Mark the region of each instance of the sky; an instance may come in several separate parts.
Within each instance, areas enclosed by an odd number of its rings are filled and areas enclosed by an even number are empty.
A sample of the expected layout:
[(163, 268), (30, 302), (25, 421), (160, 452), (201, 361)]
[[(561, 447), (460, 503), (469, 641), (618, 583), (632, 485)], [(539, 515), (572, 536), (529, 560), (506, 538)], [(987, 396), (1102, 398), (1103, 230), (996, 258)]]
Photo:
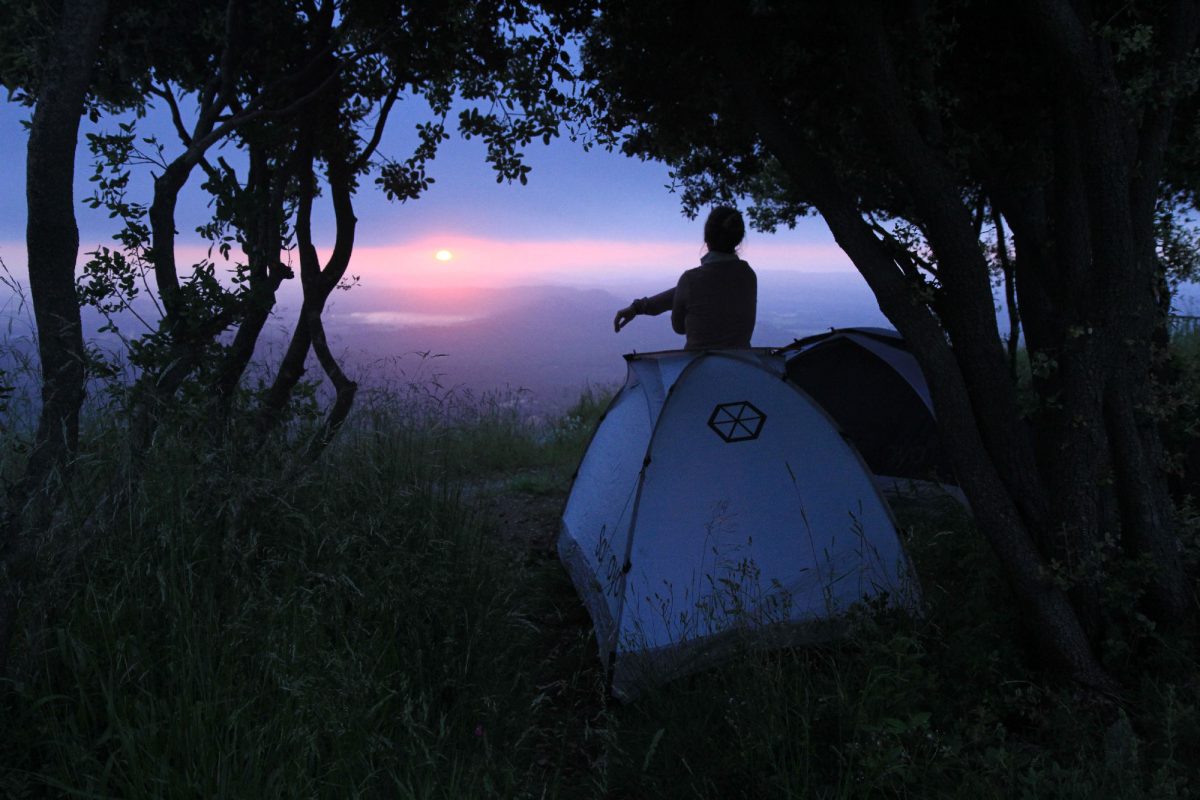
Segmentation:
[[(465, 141), (454, 133), (431, 166), (435, 185), (420, 199), (402, 204), (389, 201), (367, 180), (356, 197), (357, 237), (350, 273), (358, 276), (362, 287), (507, 286), (537, 284), (620, 287), (625, 283), (671, 286), (682, 270), (696, 265), (702, 252), (702, 221), (684, 218), (665, 166), (599, 150), (588, 151), (567, 140), (531, 144), (525, 151), (532, 169), (528, 185), (498, 184), (485, 160), (486, 146), (479, 140)], [(0, 257), (18, 277), (24, 274), (24, 167), (26, 134), (21, 124), (30, 110), (0, 100), (0, 182), (11, 190), (0, 195)], [(809, 272), (853, 271), (820, 219), (803, 219), (797, 229), (771, 235), (749, 232), (741, 253), (757, 269)], [(76, 161), (77, 206), (82, 253), (108, 243), (115, 227), (105, 212), (87, 209), (82, 202), (91, 194), (91, 157), (82, 134)], [(415, 144), (414, 125), (428, 113), (420, 101), (409, 100), (394, 111), (380, 151), (400, 160)], [(205, 250), (199, 239), (185, 235), (208, 218), (197, 172), (179, 204), (180, 256), (198, 258)], [(152, 112), (138, 127), (139, 135), (155, 135), (168, 144), (168, 155), (179, 150), (164, 114)], [(332, 243), (332, 220), (327, 210), (318, 206), (315, 233), (319, 249)], [(150, 200), (150, 176), (144, 166), (132, 192), (136, 199)], [(84, 126), (82, 133), (116, 129), (117, 119)], [(434, 258), (439, 249), (454, 254), (448, 262)]]
[[(450, 384), (484, 391), (517, 386), (535, 406), (552, 409), (577, 398), (579, 385), (611, 385), (624, 375), (623, 353), (683, 346), (665, 318), (639, 320), (615, 336), (610, 319), (621, 304), (674, 285), (681, 271), (697, 265), (703, 252), (702, 223), (683, 216), (666, 166), (582, 146), (564, 139), (532, 143), (525, 151), (531, 171), (527, 185), (498, 183), (486, 161), (486, 144), (464, 140), (453, 131), (428, 170), (436, 182), (422, 198), (402, 204), (388, 201), (368, 178), (355, 197), (356, 242), (348, 274), (358, 279), (353, 291), (335, 293), (325, 314), (330, 341), (356, 380), (385, 380), (395, 364), (401, 373), (426, 370), (423, 354), (436, 353), (432, 368)], [(810, 218), (792, 230), (770, 235), (749, 231), (740, 252), (759, 273), (759, 323), (754, 344), (775, 345), (835, 324), (880, 324), (881, 316), (867, 289), (820, 219)], [(18, 282), (25, 283), (25, 128), (30, 110), (0, 99), (0, 183), (10, 190), (0, 194), (0, 259)], [(76, 204), (81, 256), (111, 242), (117, 226), (105, 211), (90, 209), (92, 157), (86, 146), (87, 133), (116, 132), (120, 119), (108, 118), (82, 127), (76, 159)], [(180, 197), (177, 218), (180, 265), (205, 258), (207, 246), (193, 231), (210, 217), (198, 169)], [(414, 126), (429, 116), (422, 102), (407, 101), (394, 110), (379, 152), (398, 160), (406, 158), (417, 141)], [(299, 281), (288, 281), (259, 348), (268, 364), (287, 341), (300, 299)], [(32, 341), (32, 320), (22, 298), (0, 283), (0, 316), (10, 341)], [(153, 112), (137, 126), (138, 135), (159, 137), (171, 158), (181, 150), (167, 115)], [(318, 197), (314, 222), (315, 244), (327, 254), (335, 233), (327, 199)], [(101, 318), (85, 309), (85, 334), (99, 348), (119, 348), (118, 340), (100, 331)], [(129, 198), (149, 204), (153, 191), (149, 167), (137, 168)], [(238, 154), (231, 148), (223, 154), (237, 166)], [(434, 257), (442, 249), (453, 255), (447, 262)]]
[[(620, 379), (623, 352), (680, 346), (665, 320), (639, 320), (614, 337), (610, 317), (622, 303), (673, 285), (681, 271), (696, 265), (703, 253), (702, 222), (683, 216), (666, 167), (562, 140), (530, 145), (525, 153), (532, 168), (527, 185), (497, 183), (485, 160), (486, 146), (479, 140), (465, 141), (455, 134), (444, 144), (430, 171), (437, 182), (422, 198), (403, 204), (390, 202), (366, 179), (356, 197), (357, 237), (349, 274), (358, 278), (355, 291), (335, 295), (328, 310), (330, 335), (349, 351), (383, 353), (448, 352), (444, 363), (456, 380), (541, 387)], [(740, 251), (759, 273), (759, 323), (754, 344), (777, 345), (831, 326), (886, 324), (868, 290), (819, 218), (806, 218), (796, 228), (771, 235), (750, 231)], [(0, 194), (0, 259), (20, 283), (25, 279), (25, 120), (30, 110), (0, 99), (0, 182), (10, 190)], [(110, 242), (116, 226), (105, 211), (89, 210), (91, 155), (85, 145), (87, 133), (115, 130), (119, 119), (83, 125), (76, 162), (76, 206), (81, 235), (81, 255)], [(204, 258), (207, 248), (192, 231), (209, 217), (198, 171), (180, 199), (178, 219), (180, 264)], [(415, 144), (414, 124), (427, 118), (427, 108), (411, 101), (395, 110), (380, 151), (396, 159), (404, 159)], [(268, 345), (286, 342), (299, 293), (298, 280), (285, 284)], [(159, 136), (171, 155), (180, 150), (166, 116), (154, 112), (139, 124), (138, 134)], [(328, 250), (333, 238), (332, 216), (319, 198), (314, 233), (319, 249)], [(539, 358), (545, 374), (517, 375), (511, 372), (514, 356), (548, 348)], [(134, 180), (131, 197), (149, 203), (151, 174), (144, 166)], [(0, 317), (13, 310), (21, 301), (0, 284)], [(576, 295), (522, 289), (532, 286), (579, 290)], [(568, 349), (574, 359), (559, 364), (553, 352)], [(499, 315), (493, 325), (479, 322), (490, 311)], [(442, 249), (453, 255), (447, 262), (434, 257)]]

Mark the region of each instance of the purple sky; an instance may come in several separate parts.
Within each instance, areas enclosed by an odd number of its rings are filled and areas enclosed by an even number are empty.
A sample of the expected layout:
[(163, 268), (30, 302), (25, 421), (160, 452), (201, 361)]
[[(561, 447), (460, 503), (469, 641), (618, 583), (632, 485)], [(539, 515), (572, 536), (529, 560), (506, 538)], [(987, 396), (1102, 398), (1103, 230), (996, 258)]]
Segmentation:
[[(485, 160), (486, 148), (480, 140), (464, 141), (454, 132), (430, 167), (436, 184), (415, 203), (389, 203), (368, 178), (356, 198), (357, 237), (349, 273), (360, 277), (356, 290), (335, 295), (327, 312), (330, 335), (352, 372), (380, 373), (379, 363), (410, 364), (416, 351), (448, 354), (434, 363), (450, 382), (484, 390), (514, 385), (530, 389), (543, 405), (570, 401), (580, 384), (619, 382), (625, 368), (620, 353), (683, 346), (665, 318), (639, 320), (615, 336), (610, 319), (622, 303), (670, 286), (702, 256), (702, 221), (687, 220), (667, 186), (668, 168), (560, 140), (527, 147), (527, 161), (533, 169), (527, 186), (498, 184)], [(750, 231), (741, 252), (759, 273), (759, 323), (755, 344), (772, 345), (836, 324), (879, 324), (882, 319), (870, 294), (819, 219), (805, 219), (797, 229), (769, 236)], [(0, 257), (19, 281), (25, 282), (25, 120), (30, 110), (0, 100), (0, 180), (11, 189), (0, 196)], [(118, 119), (83, 126), (76, 164), (76, 199), (82, 255), (110, 242), (116, 227), (105, 212), (86, 208), (93, 171), (85, 133), (117, 130)], [(177, 219), (180, 265), (203, 259), (207, 247), (192, 231), (208, 219), (207, 199), (199, 189), (199, 169), (181, 197)], [(380, 152), (401, 161), (417, 142), (413, 127), (429, 113), (420, 102), (395, 109)], [(287, 283), (263, 344), (265, 363), (287, 338), (299, 293), (298, 281)], [(0, 285), (0, 317), (8, 316), (9, 336), (31, 337), (28, 309)], [(138, 135), (154, 135), (167, 145), (168, 159), (180, 150), (166, 115), (153, 113), (138, 124)], [(332, 217), (319, 198), (314, 233), (319, 247), (332, 244)], [(139, 167), (129, 197), (148, 204), (151, 186), (149, 167)], [(94, 337), (100, 320), (89, 311), (84, 320)], [(443, 248), (454, 254), (448, 262), (434, 258)], [(537, 285), (561, 287), (552, 291), (517, 288)], [(226, 151), (226, 158), (239, 165), (237, 151)]]
[[(465, 141), (454, 134), (431, 167), (436, 183), (423, 198), (403, 205), (387, 201), (368, 181), (357, 196), (358, 238), (351, 272), (360, 275), (364, 286), (452, 286), (551, 283), (569, 285), (673, 284), (681, 270), (695, 265), (701, 252), (701, 222), (688, 220), (680, 213), (677, 197), (669, 193), (667, 167), (601, 151), (584, 152), (580, 145), (563, 140), (529, 146), (526, 153), (533, 168), (528, 186), (497, 184), (484, 159), (485, 147), (479, 140)], [(30, 110), (0, 101), (0, 180), (11, 190), (0, 196), (0, 257), (18, 276), (24, 273), (24, 168), (26, 135), (20, 123)], [(807, 219), (795, 230), (768, 235), (750, 232), (742, 253), (756, 269), (816, 272), (852, 270), (819, 219)], [(108, 243), (114, 227), (105, 213), (90, 210), (81, 204), (90, 194), (91, 159), (81, 136), (76, 178), (82, 252)], [(380, 151), (402, 160), (415, 142), (414, 123), (425, 118), (421, 101), (412, 101), (395, 112)], [(181, 257), (201, 254), (200, 241), (187, 235), (207, 217), (198, 172), (180, 204)], [(168, 154), (178, 151), (175, 138), (162, 114), (153, 113), (138, 125), (139, 134), (155, 134), (168, 144)], [(318, 243), (329, 244), (331, 228), (327, 214), (316, 222)], [(149, 201), (148, 173), (132, 192), (137, 199)], [(98, 126), (85, 125), (84, 132), (115, 129), (116, 120), (102, 120)], [(455, 253), (451, 262), (439, 262), (432, 257), (439, 248)]]

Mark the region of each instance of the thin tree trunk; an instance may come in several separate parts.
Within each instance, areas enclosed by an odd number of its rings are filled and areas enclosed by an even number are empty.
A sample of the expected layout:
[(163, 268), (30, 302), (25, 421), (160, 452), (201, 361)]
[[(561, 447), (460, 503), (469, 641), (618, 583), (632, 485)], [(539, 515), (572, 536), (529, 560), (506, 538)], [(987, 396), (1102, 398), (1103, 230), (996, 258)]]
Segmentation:
[(320, 313), (310, 315), (308, 326), (312, 336), (314, 350), (322, 367), (335, 387), (335, 399), (320, 429), (308, 446), (308, 457), (315, 459), (333, 439), (351, 410), (359, 385), (347, 377), (334, 357), (326, 340)]
[(997, 253), (1003, 275), (1006, 312), (1009, 325), (1006, 341), (1010, 376), (1014, 383), (1018, 380), (1017, 361), (1019, 347), (1021, 324), (1016, 289), (1016, 274), (1008, 252), (1008, 247), (1003, 217), (999, 210), (993, 206), (993, 220), (996, 228), (997, 246)]
[(257, 342), (275, 304), (277, 292), (282, 282), (291, 273), (279, 261), (282, 239), (285, 187), (290, 177), (290, 165), (272, 169), (263, 147), (250, 143), (250, 174), (240, 204), (245, 211), (240, 215), (239, 224), (246, 238), (243, 248), (247, 258), (249, 288), (244, 316), (226, 353), (214, 384), (214, 391), (220, 399), (225, 415), (229, 411), (234, 393), (253, 356)]
[(314, 347), (321, 365), (335, 387), (335, 401), (318, 436), (310, 447), (310, 453), (319, 451), (332, 438), (350, 410), (358, 386), (347, 378), (333, 356), (326, 341), (321, 316), (328, 298), (346, 273), (352, 253), (357, 221), (353, 211), (351, 178), (353, 166), (334, 157), (328, 165), (329, 186), (336, 223), (335, 243), (330, 257), (323, 269), (311, 238), (311, 217), (315, 183), (312, 156), (303, 159), (308, 166), (301, 176), (300, 198), (297, 210), (296, 227), (304, 301), (296, 328), (275, 380), (265, 395), (259, 419), (261, 431), (268, 431), (279, 422), (295, 387), (304, 373), (304, 364), (310, 346)]
[(273, 429), (282, 419), (293, 392), (305, 372), (305, 364), (312, 341), (307, 322), (307, 309), (302, 307), (288, 347), (277, 371), (275, 379), (264, 394), (258, 417), (258, 425), (260, 432), (265, 433)]
[(107, 13), (107, 0), (66, 0), (61, 10), (60, 24), (43, 64), (40, 92), (30, 126), (26, 173), (28, 270), (42, 369), (42, 406), (34, 445), (0, 540), (0, 675), (5, 672), (23, 582), (30, 568), (32, 541), (49, 520), (57, 488), (61, 486), (78, 443), (79, 415), (85, 391), (86, 359), (79, 306), (75, 290), (75, 270), (79, 244), (73, 195), (74, 164), (80, 119)]

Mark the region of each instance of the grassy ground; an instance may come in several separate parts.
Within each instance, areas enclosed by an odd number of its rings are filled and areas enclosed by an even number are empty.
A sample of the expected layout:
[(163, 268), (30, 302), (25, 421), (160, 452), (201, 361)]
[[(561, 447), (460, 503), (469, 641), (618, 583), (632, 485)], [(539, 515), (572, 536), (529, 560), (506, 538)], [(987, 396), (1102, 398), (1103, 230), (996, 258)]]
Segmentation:
[[(1200, 793), (1200, 687), (1190, 645), (1145, 631), (1120, 631), (1110, 665), (1133, 690), (1124, 708), (1094, 704), (1032, 672), (1006, 590), (969, 518), (955, 508), (913, 504), (899, 510), (928, 605), (920, 620), (862, 611), (842, 641), (811, 649), (749, 655), (621, 706), (607, 700), (589, 621), (549, 545), (570, 476), (600, 410), (598, 398), (587, 397), (563, 419), (534, 426), (493, 403), (448, 416), (440, 406), (368, 401), (319, 464), (298, 474), (280, 450), (211, 446), (198, 435), (173, 434), (150, 454), (145, 485), (76, 568), (55, 576), (27, 606), (14, 681), (0, 701), (0, 797), (355, 797), (447, 798), (864, 797), (1189, 797)], [(81, 459), (70, 525), (86, 514), (122, 456), (117, 432), (96, 428)]]

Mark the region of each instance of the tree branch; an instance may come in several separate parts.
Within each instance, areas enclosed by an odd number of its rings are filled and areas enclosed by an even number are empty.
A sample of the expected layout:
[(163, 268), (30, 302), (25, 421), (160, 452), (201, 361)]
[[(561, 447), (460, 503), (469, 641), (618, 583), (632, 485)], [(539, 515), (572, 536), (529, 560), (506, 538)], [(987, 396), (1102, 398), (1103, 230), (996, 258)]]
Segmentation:
[(203, 99), (207, 101), (201, 104), (201, 110), (192, 138), (201, 138), (206, 132), (211, 130), (215, 121), (228, 102), (236, 88), (237, 55), (241, 53), (235, 41), (237, 31), (235, 25), (238, 18), (238, 0), (227, 0), (225, 26), (225, 39), (217, 73), (209, 84), (212, 88)]
[(400, 91), (400, 85), (397, 81), (391, 89), (380, 108), (379, 115), (371, 138), (358, 157), (351, 166), (351, 170), (356, 173), (364, 169), (376, 149), (381, 139), (388, 117)]
[(937, 268), (902, 244), (892, 233), (872, 218), (869, 223), (871, 228), (892, 253), (897, 264), (909, 279), (924, 281), (918, 269), (922, 269), (936, 278), (938, 273)]
[(1096, 63), (1091, 38), (1086, 26), (1070, 3), (1063, 0), (1024, 0), (1021, 6), (1056, 54), (1066, 76), (1086, 95), (1096, 97), (1110, 89)]
[(159, 86), (151, 83), (149, 89), (151, 93), (167, 101), (174, 126), (179, 137), (185, 148), (191, 146), (192, 138), (183, 122), (182, 114), (175, 97), (168, 85)]
[[(336, 70), (330, 74), (313, 90), (285, 106), (275, 109), (269, 109), (264, 106), (265, 100), (281, 86), (292, 81), (281, 79), (262, 91), (246, 105), (243, 111), (228, 118), (204, 136), (196, 140), (191, 149), (203, 152), (235, 129), (249, 122), (264, 116), (286, 116), (298, 111), (318, 96), (336, 80), (337, 74)], [(199, 157), (193, 154), (192, 158)]]
[(328, 167), (328, 173), (330, 192), (334, 210), (336, 232), (334, 245), (330, 258), (321, 274), (322, 286), (327, 296), (341, 280), (347, 270), (353, 249), (357, 220), (354, 214), (349, 166), (332, 160)]
[(1196, 0), (1177, 0), (1166, 29), (1168, 35), (1164, 56), (1164, 76), (1158, 81), (1155, 101), (1144, 117), (1138, 144), (1138, 161), (1140, 168), (1135, 179), (1132, 196), (1137, 213), (1151, 216), (1159, 193), (1159, 184), (1168, 141), (1178, 103), (1176, 96), (1187, 60), (1193, 57), (1197, 38), (1200, 34), (1200, 3)]

